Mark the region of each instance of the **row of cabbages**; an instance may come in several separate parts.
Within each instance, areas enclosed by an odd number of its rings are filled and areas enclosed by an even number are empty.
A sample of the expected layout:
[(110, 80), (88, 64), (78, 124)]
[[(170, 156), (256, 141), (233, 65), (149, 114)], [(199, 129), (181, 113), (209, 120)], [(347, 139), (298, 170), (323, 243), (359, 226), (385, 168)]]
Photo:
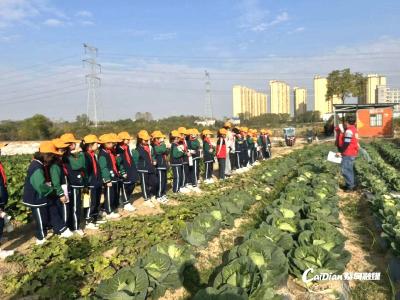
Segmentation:
[[(358, 160), (356, 164), (356, 172), (362, 186), (373, 194), (366, 198), (369, 200), (378, 228), (381, 232), (381, 236), (385, 242), (393, 251), (396, 256), (400, 256), (400, 198), (394, 194), (400, 192), (400, 176), (397, 170), (383, 160), (379, 153), (390, 155), (390, 150), (395, 146), (388, 142), (373, 143), (373, 146), (365, 145), (363, 146), (368, 152), (372, 160), (369, 162), (365, 160)], [(387, 161), (394, 162), (399, 155), (396, 153), (393, 157), (386, 157)], [(377, 148), (380, 150), (378, 154)]]
[[(234, 189), (223, 193), (213, 201), (211, 206), (205, 208), (204, 212), (195, 217), (193, 221), (185, 224), (181, 232), (182, 238), (189, 244), (183, 244), (177, 241), (170, 241), (154, 246), (144, 257), (139, 259), (135, 265), (123, 268), (110, 279), (102, 281), (96, 290), (95, 299), (145, 299), (150, 297), (156, 299), (163, 295), (167, 289), (174, 289), (182, 285), (183, 279), (183, 272), (186, 266), (195, 262), (194, 247), (203, 247), (223, 228), (229, 228), (233, 226), (234, 220), (245, 212), (255, 201), (260, 200), (260, 195), (255, 195), (269, 185), (274, 185), (277, 180), (287, 175), (291, 170), (290, 166), (297, 162), (289, 156), (279, 160), (270, 161), (251, 171), (249, 176), (254, 176), (259, 187), (253, 186), (251, 191), (245, 191)], [(268, 175), (259, 180), (261, 175), (266, 173), (268, 167)]]
[(276, 289), (286, 284), (289, 272), (296, 277), (301, 278), (305, 270), (312, 268), (314, 272), (309, 272), (307, 278), (311, 280), (313, 276), (322, 273), (342, 274), (351, 256), (344, 248), (345, 238), (338, 229), (339, 224), (338, 199), (336, 195), (337, 185), (337, 168), (325, 162), (326, 148), (307, 150), (297, 156), (297, 166), (296, 175), (273, 202), (266, 205), (263, 215), (264, 220), (258, 227), (248, 231), (245, 235), (243, 243), (231, 249), (222, 266), (218, 266), (212, 286), (198, 292), (194, 299), (219, 299), (224, 296), (234, 299), (281, 299), (280, 295), (275, 294)]

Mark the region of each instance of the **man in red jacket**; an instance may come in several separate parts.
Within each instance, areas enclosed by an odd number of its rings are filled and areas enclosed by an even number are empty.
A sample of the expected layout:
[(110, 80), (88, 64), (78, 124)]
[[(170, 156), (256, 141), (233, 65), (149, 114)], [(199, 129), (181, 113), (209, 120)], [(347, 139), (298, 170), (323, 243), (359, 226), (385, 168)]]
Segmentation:
[(356, 126), (355, 128), (356, 119), (354, 115), (350, 115), (346, 117), (345, 126), (346, 130), (345, 130), (343, 138), (343, 143), (340, 149), (340, 151), (337, 155), (342, 157), (341, 168), (343, 177), (344, 177), (346, 185), (343, 190), (350, 191), (354, 190), (355, 186), (354, 169), (354, 163), (355, 159), (358, 155), (359, 148), (358, 133)]

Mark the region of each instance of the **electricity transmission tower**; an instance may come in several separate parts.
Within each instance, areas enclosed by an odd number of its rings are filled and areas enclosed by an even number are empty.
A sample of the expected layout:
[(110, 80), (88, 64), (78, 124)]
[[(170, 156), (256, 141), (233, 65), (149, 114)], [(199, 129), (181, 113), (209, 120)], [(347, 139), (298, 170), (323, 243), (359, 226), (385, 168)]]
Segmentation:
[(205, 86), (206, 90), (205, 107), (205, 118), (208, 119), (212, 119), (213, 117), (212, 105), (211, 92), (211, 88), (210, 75), (208, 71), (206, 69), (205, 74)]
[(98, 48), (94, 47), (87, 44), (83, 44), (85, 57), (87, 57), (83, 61), (84, 65), (90, 72), (85, 76), (88, 89), (87, 96), (87, 112), (88, 122), (92, 121), (95, 127), (99, 126), (98, 125), (98, 110), (97, 106), (98, 102), (98, 89), (100, 86), (101, 80), (98, 76), (101, 72), (101, 65), (97, 63), (96, 58), (97, 58)]

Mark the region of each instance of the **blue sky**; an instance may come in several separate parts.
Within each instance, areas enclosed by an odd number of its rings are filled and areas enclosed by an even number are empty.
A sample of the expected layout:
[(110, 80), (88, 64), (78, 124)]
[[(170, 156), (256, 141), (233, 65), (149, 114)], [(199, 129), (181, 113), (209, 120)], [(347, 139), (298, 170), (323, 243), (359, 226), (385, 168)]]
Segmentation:
[(267, 93), (268, 80), (281, 78), (292, 86), (303, 86), (309, 88), (309, 103), (313, 102), (312, 79), (315, 74), (325, 75), (332, 69), (350, 67), (355, 71), (387, 74), (390, 85), (400, 86), (400, 29), (399, 25), (400, 1), (293, 1), (229, 0), (185, 1), (113, 1), (75, 0), (61, 1), (39, 0), (0, 0), (0, 106), (0, 119), (21, 119), (36, 113), (43, 113), (54, 119), (73, 119), (77, 113), (86, 113), (85, 71), (81, 61), (84, 57), (82, 43), (86, 42), (99, 48), (98, 60), (102, 67), (99, 108), (103, 119), (131, 118), (138, 111), (150, 111), (157, 117), (179, 114), (203, 114), (204, 98), (204, 70), (208, 70), (211, 75), (214, 114), (218, 117), (231, 115), (231, 89), (233, 84), (242, 84)]

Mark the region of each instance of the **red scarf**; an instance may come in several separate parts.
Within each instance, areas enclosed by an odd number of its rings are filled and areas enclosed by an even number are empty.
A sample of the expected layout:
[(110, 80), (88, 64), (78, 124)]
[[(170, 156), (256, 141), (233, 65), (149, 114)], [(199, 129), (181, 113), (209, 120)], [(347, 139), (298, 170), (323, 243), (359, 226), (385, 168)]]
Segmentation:
[(92, 163), (93, 167), (93, 170), (96, 177), (97, 175), (97, 167), (95, 155), (95, 152), (91, 150), (89, 150), (87, 151), (91, 158)]
[(213, 148), (213, 146), (211, 142), (210, 138), (206, 137), (205, 136), (204, 141), (209, 144), (210, 148)]
[(142, 145), (143, 148), (147, 153), (151, 162), (152, 162), (151, 150), (150, 149), (149, 145)]
[(131, 156), (129, 154), (129, 146), (124, 144), (123, 144), (119, 146), (122, 148), (120, 149), (123, 149), (126, 160), (129, 166), (131, 166)]
[(7, 185), (7, 180), (5, 172), (2, 164), (1, 163), (0, 161), (0, 177), (1, 175), (5, 188)]
[(106, 149), (106, 151), (109, 155), (112, 163), (112, 167), (115, 174), (117, 175), (119, 174), (118, 171), (117, 167), (116, 158), (113, 151), (108, 149)]

